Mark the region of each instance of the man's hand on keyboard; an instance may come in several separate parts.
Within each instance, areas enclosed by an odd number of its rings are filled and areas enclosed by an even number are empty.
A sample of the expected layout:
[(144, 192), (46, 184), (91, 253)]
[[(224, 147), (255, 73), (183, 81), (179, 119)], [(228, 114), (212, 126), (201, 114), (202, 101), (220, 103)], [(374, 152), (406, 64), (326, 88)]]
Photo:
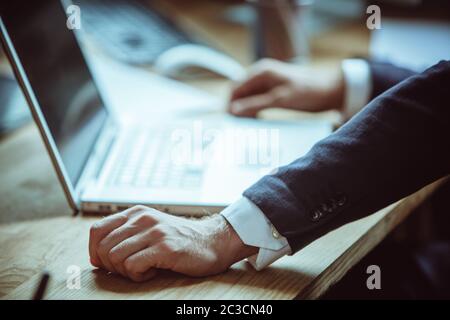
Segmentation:
[(237, 234), (221, 215), (199, 220), (194, 220), (173, 216), (142, 206), (136, 206), (123, 212), (112, 215), (101, 220), (93, 225), (90, 230), (89, 251), (91, 263), (95, 266), (114, 273), (118, 273), (135, 281), (144, 281), (153, 277), (158, 269), (166, 269), (192, 276), (205, 276), (219, 273), (224, 271), (234, 263), (257, 252), (257, 248), (244, 245)]
[(315, 112), (323, 111), (342, 107), (343, 103), (345, 89), (343, 75), (340, 68), (326, 69), (322, 69), (300, 66), (269, 59), (264, 59), (255, 63), (250, 69), (248, 78), (233, 89), (228, 107), (230, 113), (238, 116), (255, 117), (259, 111), (272, 107), (293, 109), (302, 111)]

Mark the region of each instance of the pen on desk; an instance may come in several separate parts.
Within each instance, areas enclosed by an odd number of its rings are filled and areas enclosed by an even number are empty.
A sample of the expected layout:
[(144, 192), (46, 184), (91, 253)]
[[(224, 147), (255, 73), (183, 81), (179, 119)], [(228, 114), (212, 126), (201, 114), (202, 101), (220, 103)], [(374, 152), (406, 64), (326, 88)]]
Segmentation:
[(44, 296), (48, 283), (50, 276), (48, 272), (44, 272), (41, 278), (38, 286), (34, 294), (33, 299), (34, 300), (42, 300)]

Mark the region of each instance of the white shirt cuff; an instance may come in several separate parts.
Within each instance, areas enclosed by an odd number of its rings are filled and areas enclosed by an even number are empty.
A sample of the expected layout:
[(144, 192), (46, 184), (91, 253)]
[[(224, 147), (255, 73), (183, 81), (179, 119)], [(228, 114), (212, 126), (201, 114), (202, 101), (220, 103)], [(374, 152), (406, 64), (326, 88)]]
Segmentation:
[(221, 213), (240, 237), (244, 244), (261, 248), (258, 253), (252, 256), (247, 258), (248, 262), (257, 270), (261, 270), (283, 256), (292, 252), (290, 247), (286, 238), (280, 235), (264, 214), (255, 204), (245, 197), (243, 197), (223, 210)]
[(344, 78), (346, 89), (342, 114), (344, 120), (347, 120), (360, 111), (369, 101), (372, 88), (370, 69), (368, 62), (362, 59), (346, 59), (342, 61), (341, 66)]

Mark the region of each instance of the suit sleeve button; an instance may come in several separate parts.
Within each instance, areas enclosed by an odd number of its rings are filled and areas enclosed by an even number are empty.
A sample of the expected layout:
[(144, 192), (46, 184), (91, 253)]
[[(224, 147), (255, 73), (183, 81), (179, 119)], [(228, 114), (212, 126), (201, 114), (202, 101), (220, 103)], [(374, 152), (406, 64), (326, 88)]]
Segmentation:
[(332, 204), (325, 203), (321, 205), (322, 212), (331, 213), (333, 212), (335, 208), (332, 205)]
[(346, 196), (342, 194), (340, 194), (337, 199), (337, 205), (340, 207), (344, 206), (346, 204), (347, 200)]
[(313, 221), (317, 221), (322, 217), (323, 213), (318, 209), (314, 211), (313, 212), (311, 215), (311, 220)]

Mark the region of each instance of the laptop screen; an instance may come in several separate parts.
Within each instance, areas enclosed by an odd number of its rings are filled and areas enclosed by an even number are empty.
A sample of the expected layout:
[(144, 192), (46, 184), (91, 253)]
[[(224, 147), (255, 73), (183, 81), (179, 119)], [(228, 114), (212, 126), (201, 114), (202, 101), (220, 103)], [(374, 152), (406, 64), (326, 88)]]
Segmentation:
[(19, 59), (52, 135), (71, 182), (75, 186), (80, 176), (84, 166), (106, 119), (107, 114), (99, 94), (72, 30), (69, 30), (66, 24), (67, 20), (63, 6), (59, 0), (31, 1), (15, 1), (4, 1), (0, 6), (1, 17)]

